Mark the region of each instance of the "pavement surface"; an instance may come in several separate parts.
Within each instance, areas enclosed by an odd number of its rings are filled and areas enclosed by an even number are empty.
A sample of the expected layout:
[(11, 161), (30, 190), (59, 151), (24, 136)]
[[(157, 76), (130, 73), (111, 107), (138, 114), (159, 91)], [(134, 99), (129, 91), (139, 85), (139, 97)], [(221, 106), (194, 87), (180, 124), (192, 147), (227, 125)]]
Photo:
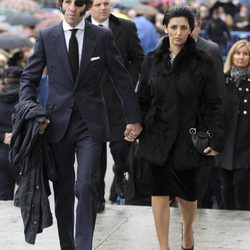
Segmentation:
[[(93, 249), (98, 250), (157, 250), (159, 249), (155, 232), (151, 207), (128, 206), (122, 205), (113, 205), (107, 204), (104, 214), (98, 214), (94, 238), (94, 245)], [(250, 212), (217, 210), (212, 210), (198, 209), (194, 226), (195, 250), (250, 250)], [(57, 234), (56, 219), (51, 227), (45, 229), (42, 234), (38, 234), (35, 245), (30, 245), (24, 241), (23, 226), (19, 208), (13, 206), (13, 202), (9, 201), (0, 201), (0, 250), (60, 250)], [(181, 250), (181, 223), (178, 208), (171, 208), (170, 243), (171, 250)], [(52, 210), (53, 212), (53, 202), (51, 199)]]
[[(93, 250), (159, 250), (157, 239), (155, 231), (151, 207), (116, 205), (107, 204), (104, 214), (98, 214), (94, 238)], [(193, 229), (195, 242), (195, 250), (250, 250), (250, 211), (230, 211), (220, 210), (198, 209)], [(35, 246), (24, 242), (23, 224), (19, 208), (15, 207), (12, 201), (0, 201), (0, 250), (60, 250), (55, 215), (53, 225), (37, 235)], [(181, 222), (178, 208), (171, 208), (170, 237), (170, 246), (171, 250), (181, 250)], [(113, 160), (109, 152), (107, 155), (108, 165), (105, 181), (106, 182), (105, 195), (106, 200), (108, 200), (109, 191), (113, 176), (112, 168)], [(54, 204), (52, 196), (50, 196), (51, 211), (54, 211)]]

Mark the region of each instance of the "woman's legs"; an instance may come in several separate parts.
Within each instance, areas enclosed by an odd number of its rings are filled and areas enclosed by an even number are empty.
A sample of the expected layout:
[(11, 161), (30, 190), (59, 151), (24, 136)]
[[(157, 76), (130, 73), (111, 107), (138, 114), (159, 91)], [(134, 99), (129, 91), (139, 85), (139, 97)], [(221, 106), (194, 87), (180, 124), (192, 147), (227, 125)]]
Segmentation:
[(180, 213), (182, 217), (183, 224), (183, 228), (182, 245), (183, 248), (191, 248), (194, 244), (193, 234), (192, 227), (194, 221), (196, 209), (197, 209), (197, 201), (192, 202), (179, 198), (177, 198), (179, 206)]
[(154, 219), (156, 231), (160, 247), (160, 250), (169, 250), (169, 227), (170, 219), (169, 196), (152, 196), (152, 208)]

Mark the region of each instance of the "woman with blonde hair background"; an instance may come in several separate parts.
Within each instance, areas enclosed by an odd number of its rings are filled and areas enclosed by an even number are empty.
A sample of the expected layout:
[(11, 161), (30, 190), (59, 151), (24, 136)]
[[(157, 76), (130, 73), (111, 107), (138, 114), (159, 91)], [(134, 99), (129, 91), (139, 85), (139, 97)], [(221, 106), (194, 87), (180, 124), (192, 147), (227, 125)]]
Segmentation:
[(224, 66), (226, 95), (225, 102), (225, 137), (226, 139), (225, 148), (221, 154), (217, 158), (217, 163), (221, 170), (222, 192), (222, 196), (225, 209), (250, 210), (250, 43), (246, 40), (240, 40), (233, 44), (228, 53)]

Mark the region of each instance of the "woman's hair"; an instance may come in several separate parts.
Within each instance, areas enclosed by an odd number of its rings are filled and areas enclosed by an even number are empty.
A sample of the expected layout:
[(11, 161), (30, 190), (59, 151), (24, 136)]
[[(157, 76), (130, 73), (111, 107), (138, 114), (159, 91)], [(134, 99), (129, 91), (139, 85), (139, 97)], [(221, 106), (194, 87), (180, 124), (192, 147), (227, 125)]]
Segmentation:
[(189, 7), (181, 5), (177, 5), (177, 6), (172, 7), (168, 10), (165, 12), (163, 20), (163, 25), (165, 25), (167, 26), (171, 18), (178, 17), (186, 17), (188, 21), (191, 31), (192, 32), (194, 28), (195, 20), (194, 22), (194, 17), (192, 11)]
[[(245, 40), (240, 40), (234, 43), (231, 47), (227, 55), (224, 65), (224, 73), (228, 73), (231, 69), (233, 62), (233, 56), (236, 51), (240, 48), (244, 46), (245, 46), (249, 49), (248, 50), (250, 56), (250, 44), (247, 40), (243, 39)], [(250, 72), (250, 62), (248, 65), (248, 72)]]
[[(93, 1), (91, 0), (80, 0), (83, 1), (86, 6), (87, 11), (88, 10), (92, 7)], [(62, 8), (62, 4), (64, 0), (58, 0), (58, 5), (60, 9)]]

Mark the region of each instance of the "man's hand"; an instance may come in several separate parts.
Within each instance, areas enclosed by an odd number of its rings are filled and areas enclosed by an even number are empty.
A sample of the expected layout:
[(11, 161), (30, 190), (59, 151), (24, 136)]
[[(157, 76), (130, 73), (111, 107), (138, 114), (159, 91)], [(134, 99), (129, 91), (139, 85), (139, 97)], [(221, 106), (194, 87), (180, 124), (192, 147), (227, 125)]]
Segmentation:
[(9, 145), (10, 145), (12, 134), (13, 133), (5, 133), (4, 138), (4, 139), (3, 143)]
[(39, 134), (43, 134), (44, 133), (46, 128), (50, 122), (48, 118), (45, 118), (41, 125), (40, 126), (39, 130)]
[(219, 154), (218, 152), (214, 150), (210, 147), (207, 147), (204, 151), (205, 155), (208, 156), (215, 156)]
[(125, 138), (124, 139), (131, 142), (135, 140), (140, 134), (142, 130), (142, 126), (138, 123), (134, 124), (128, 124), (126, 127), (126, 129), (124, 133)]

